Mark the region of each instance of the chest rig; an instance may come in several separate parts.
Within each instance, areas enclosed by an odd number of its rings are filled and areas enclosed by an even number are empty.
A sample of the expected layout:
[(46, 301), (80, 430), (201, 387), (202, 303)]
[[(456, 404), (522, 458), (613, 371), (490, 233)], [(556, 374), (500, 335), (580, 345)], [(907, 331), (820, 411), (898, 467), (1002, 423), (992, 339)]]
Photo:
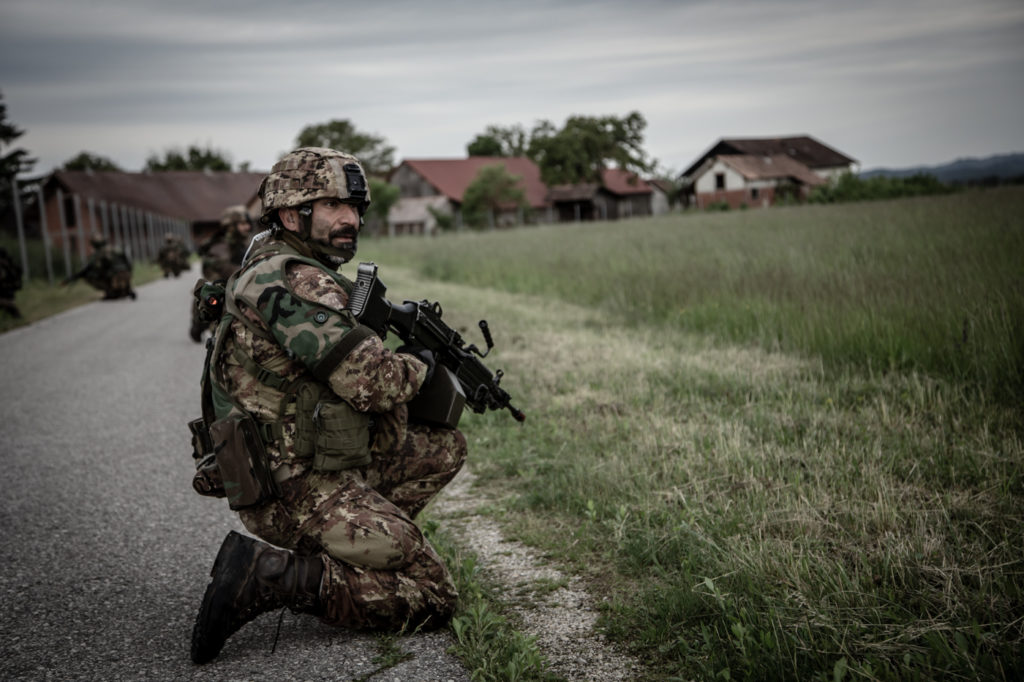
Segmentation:
[[(328, 386), (328, 376), (354, 347), (374, 332), (358, 324), (348, 310), (332, 308), (297, 296), (292, 289), (285, 271), (289, 262), (307, 263), (328, 274), (349, 294), (352, 284), (281, 241), (271, 240), (249, 254), (245, 264), (226, 283), (223, 313), (208, 349), (202, 380), (203, 425), (212, 436), (221, 422), (250, 419), (251, 440), (258, 439), (263, 463), (252, 462), (252, 469), (270, 471), (278, 464), (309, 463), (314, 470), (333, 471), (368, 465), (370, 461), (370, 418), (336, 396)], [(237, 319), (253, 336), (281, 348), (284, 353), (266, 366), (251, 358), (236, 338), (229, 351), (228, 340), (235, 335), (231, 324)], [(257, 384), (256, 396), (246, 405), (256, 413), (246, 410), (227, 388), (232, 385), (224, 370), (227, 357)], [(285, 424), (294, 414), (294, 426), (290, 446), (287, 442)], [(280, 461), (271, 463), (265, 447), (274, 445)], [(264, 324), (255, 323), (242, 309), (254, 311)], [(220, 464), (217, 442), (206, 442)], [(296, 375), (296, 362), (303, 369)]]

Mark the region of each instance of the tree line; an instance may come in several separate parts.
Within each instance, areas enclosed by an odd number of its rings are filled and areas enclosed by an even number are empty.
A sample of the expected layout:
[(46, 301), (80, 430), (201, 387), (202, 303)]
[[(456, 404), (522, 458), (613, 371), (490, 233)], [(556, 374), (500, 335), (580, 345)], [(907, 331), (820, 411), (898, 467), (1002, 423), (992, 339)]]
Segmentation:
[[(546, 184), (552, 185), (600, 181), (601, 170), (612, 165), (643, 175), (654, 173), (657, 163), (643, 149), (646, 120), (638, 111), (622, 116), (570, 116), (561, 128), (546, 120), (539, 121), (529, 131), (521, 125), (489, 125), (465, 145), (469, 156), (528, 157), (536, 163)], [(367, 171), (373, 200), (368, 219), (386, 220), (387, 213), (399, 197), (399, 190), (384, 179), (395, 164), (395, 148), (382, 136), (361, 131), (348, 119), (334, 119), (305, 126), (296, 137), (295, 146), (328, 147), (346, 151), (358, 157)], [(463, 221), (471, 225), (482, 225), (490, 211), (512, 205), (527, 209), (525, 195), (517, 183), (519, 179), (498, 165), (484, 169), (467, 190), (463, 207)], [(186, 147), (173, 147), (148, 156), (143, 169), (148, 172), (181, 171), (248, 172), (251, 164), (247, 161), (234, 165), (229, 154), (212, 146), (190, 145)], [(0, 213), (9, 211), (12, 181), (17, 175), (31, 172), (35, 162), (24, 149), (16, 148), (0, 153)], [(59, 169), (73, 171), (124, 171), (114, 160), (92, 151), (82, 150), (62, 163)], [(0, 93), (0, 142), (4, 149), (25, 132), (7, 120), (6, 109)], [(662, 172), (661, 178), (672, 182), (672, 172)]]

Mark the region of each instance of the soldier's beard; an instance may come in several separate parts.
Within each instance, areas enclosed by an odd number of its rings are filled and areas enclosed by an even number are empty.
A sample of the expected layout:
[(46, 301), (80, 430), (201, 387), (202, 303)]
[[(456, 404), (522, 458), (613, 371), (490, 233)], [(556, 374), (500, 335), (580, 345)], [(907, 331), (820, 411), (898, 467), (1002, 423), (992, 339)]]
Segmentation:
[[(358, 231), (355, 227), (343, 226), (331, 230), (326, 241), (315, 240), (311, 242), (311, 246), (318, 257), (324, 262), (335, 267), (350, 261), (355, 255), (357, 249)], [(348, 238), (350, 242), (341, 247), (333, 246), (332, 241), (340, 238)]]

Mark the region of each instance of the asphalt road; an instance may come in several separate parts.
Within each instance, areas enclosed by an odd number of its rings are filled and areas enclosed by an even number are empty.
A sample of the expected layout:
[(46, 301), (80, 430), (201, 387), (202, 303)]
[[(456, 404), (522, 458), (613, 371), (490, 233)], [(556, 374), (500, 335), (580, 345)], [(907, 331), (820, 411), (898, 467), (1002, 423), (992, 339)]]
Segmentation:
[(199, 497), (190, 488), (193, 467), (187, 422), (199, 414), (199, 378), (205, 351), (188, 338), (188, 307), (197, 272), (139, 287), (137, 301), (99, 301), (0, 336), (0, 644), (0, 680), (469, 680), (466, 670), (445, 651), (452, 644), (446, 632), (404, 637), (396, 643), (412, 657), (396, 666), (380, 670), (381, 643), (377, 637), (325, 626), (314, 618), (283, 611), (263, 615), (234, 636), (215, 662), (198, 668), (189, 659), (190, 631), (220, 542), (229, 530), (245, 531), (223, 500)]

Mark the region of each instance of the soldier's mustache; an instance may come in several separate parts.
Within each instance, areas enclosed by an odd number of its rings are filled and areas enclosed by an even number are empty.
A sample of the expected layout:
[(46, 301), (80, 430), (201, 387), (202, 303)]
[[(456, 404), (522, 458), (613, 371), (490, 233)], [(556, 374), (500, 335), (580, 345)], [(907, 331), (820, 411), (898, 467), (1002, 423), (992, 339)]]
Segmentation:
[(329, 239), (332, 241), (339, 238), (346, 238), (354, 242), (358, 239), (358, 231), (353, 227), (345, 226), (338, 228), (332, 229), (329, 234)]

